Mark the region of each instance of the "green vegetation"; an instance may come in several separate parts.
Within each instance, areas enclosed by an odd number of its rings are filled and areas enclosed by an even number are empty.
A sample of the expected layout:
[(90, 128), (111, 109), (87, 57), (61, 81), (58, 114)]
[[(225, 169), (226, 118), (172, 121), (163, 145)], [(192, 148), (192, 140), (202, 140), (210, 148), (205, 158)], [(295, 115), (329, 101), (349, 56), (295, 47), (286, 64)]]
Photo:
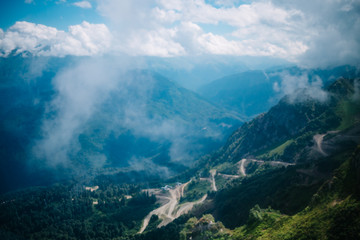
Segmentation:
[(359, 117), (360, 109), (360, 102), (356, 102), (347, 100), (348, 101), (344, 100), (339, 103), (337, 107), (336, 112), (340, 117), (341, 115), (341, 123), (339, 127), (338, 126), (338, 130), (343, 130), (348, 128), (352, 126), (360, 121), (360, 115)]
[(216, 175), (215, 178), (216, 185), (217, 189), (222, 189), (226, 187), (229, 181), (230, 183), (231, 181), (231, 179), (228, 179), (222, 176)]
[(250, 216), (247, 224), (234, 230), (233, 239), (359, 239), (360, 235), (360, 206), (358, 186), (360, 177), (359, 173), (360, 147), (357, 152), (348, 160), (341, 165), (335, 172), (335, 176), (323, 185), (313, 197), (310, 205), (300, 212), (292, 216), (286, 216), (279, 214), (266, 214), (264, 218), (264, 211), (257, 206), (250, 210)]
[(219, 172), (223, 173), (224, 174), (236, 175), (238, 172), (238, 170), (236, 166), (234, 166), (234, 163), (226, 162), (216, 166), (215, 169)]
[(216, 239), (221, 240), (230, 239), (230, 231), (224, 227), (224, 225), (220, 222), (215, 222), (214, 216), (207, 214), (198, 219), (195, 217), (189, 219), (180, 233), (180, 239), (183, 240), (190, 239), (194, 240), (211, 239)]
[(294, 141), (295, 140), (291, 139), (284, 142), (284, 143), (268, 152), (265, 154), (260, 155), (257, 157), (258, 159), (269, 158), (274, 158), (274, 156), (279, 156), (283, 155), (285, 148), (286, 148), (294, 142)]
[(209, 181), (205, 180), (201, 180), (197, 179), (198, 180), (192, 180), (185, 189), (184, 193), (186, 194), (180, 199), (180, 201), (181, 203), (186, 202), (190, 202), (198, 200), (204, 196), (207, 192), (211, 191), (211, 184)]
[[(139, 192), (139, 189), (134, 185), (109, 185), (104, 189), (100, 188), (94, 191), (85, 190), (83, 186), (79, 186), (74, 184), (59, 184), (48, 188), (34, 188), (26, 191), (6, 195), (1, 199), (0, 212), (0, 239), (7, 239), (6, 235), (11, 234), (20, 239), (114, 239), (136, 234), (140, 227), (143, 219), (151, 210), (155, 208), (155, 197)], [(132, 197), (126, 197), (129, 193)]]

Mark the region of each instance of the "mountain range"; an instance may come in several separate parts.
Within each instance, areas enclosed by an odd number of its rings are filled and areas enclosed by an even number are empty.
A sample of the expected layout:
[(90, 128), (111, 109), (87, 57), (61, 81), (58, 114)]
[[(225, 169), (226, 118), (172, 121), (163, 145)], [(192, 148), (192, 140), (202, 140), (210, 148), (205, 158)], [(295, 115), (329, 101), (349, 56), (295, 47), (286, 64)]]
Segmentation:
[[(95, 92), (89, 98), (82, 95), (82, 84), (74, 91), (63, 88), (62, 82), (78, 74), (65, 68), (60, 75), (54, 72), (46, 72), (32, 82), (25, 82), (22, 75), (8, 69), (4, 64), (2, 73), (1, 98), (1, 151), (2, 191), (0, 209), (0, 236), (4, 239), (175, 239), (358, 239), (360, 231), (360, 157), (359, 153), (360, 135), (360, 113), (359, 82), (354, 68), (346, 66), (324, 71), (317, 70), (305, 71), (295, 68), (278, 70), (244, 72), (210, 84), (201, 90), (203, 97), (182, 87), (157, 73), (147, 70), (132, 70), (115, 74), (116, 82), (109, 81), (110, 90), (93, 80)], [(51, 166), (66, 173), (52, 178), (35, 169), (39, 179), (47, 179), (49, 186), (35, 187), (14, 191), (35, 175), (20, 176), (28, 170), (23, 166), (33, 162), (36, 167), (46, 162), (49, 175), (55, 171)], [(282, 86), (284, 76), (307, 82), (288, 92), (289, 86)], [(236, 95), (237, 88), (250, 94), (245, 97)], [(72, 130), (71, 138), (67, 138), (67, 128), (61, 128), (63, 123)], [(255, 79), (251, 84), (245, 83), (247, 78)], [(26, 182), (31, 186), (39, 184), (40, 180), (36, 183)], [(274, 103), (268, 100), (278, 98)], [(232, 99), (235, 95), (239, 101)]]
[(292, 93), (297, 89), (312, 86), (316, 83), (326, 87), (339, 77), (354, 78), (357, 72), (356, 68), (349, 66), (342, 66), (338, 67), (325, 69), (304, 69), (297, 67), (288, 67), (274, 68), (267, 70), (263, 70), (243, 71), (239, 73), (227, 76), (213, 81), (200, 87), (197, 91), (205, 98), (214, 103), (239, 113), (251, 119), (258, 114), (266, 112), (280, 100), (284, 96)]

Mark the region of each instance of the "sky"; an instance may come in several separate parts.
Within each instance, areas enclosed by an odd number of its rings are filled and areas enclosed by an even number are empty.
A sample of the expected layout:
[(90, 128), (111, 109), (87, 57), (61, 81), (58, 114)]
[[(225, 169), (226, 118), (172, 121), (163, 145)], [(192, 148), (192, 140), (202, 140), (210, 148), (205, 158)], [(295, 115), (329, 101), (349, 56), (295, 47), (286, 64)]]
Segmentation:
[(298, 1), (276, 0), (150, 0), (91, 0), (87, 1), (65, 0), (14, 0), (0, 2), (0, 56), (6, 57), (11, 53), (31, 52), (36, 55), (63, 57), (69, 55), (81, 56), (112, 55), (147, 56), (165, 57), (210, 55), (233, 56), (269, 57), (283, 59), (303, 66), (316, 67), (323, 67), (346, 64), (359, 65), (360, 59), (360, 0), (311, 0)]

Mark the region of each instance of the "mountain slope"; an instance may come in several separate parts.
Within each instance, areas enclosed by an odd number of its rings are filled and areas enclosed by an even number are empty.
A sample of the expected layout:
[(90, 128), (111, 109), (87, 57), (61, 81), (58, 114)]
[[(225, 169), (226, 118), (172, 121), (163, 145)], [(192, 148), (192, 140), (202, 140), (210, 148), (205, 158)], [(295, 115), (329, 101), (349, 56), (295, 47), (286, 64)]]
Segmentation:
[[(330, 130), (343, 129), (344, 122), (350, 121), (350, 126), (356, 126), (359, 122), (359, 105), (358, 100), (354, 101), (352, 100), (355, 93), (354, 86), (354, 80), (341, 79), (329, 86), (327, 94), (328, 100), (323, 102), (314, 100), (309, 96), (301, 101), (292, 98), (294, 97), (285, 97), (267, 113), (259, 116), (253, 120), (245, 124), (235, 131), (223, 148), (213, 155), (213, 159), (218, 162), (230, 161), (234, 162), (245, 158), (252, 158), (260, 156), (264, 159), (270, 159), (274, 160), (279, 159), (291, 162), (306, 161), (307, 157), (306, 153), (295, 155), (296, 150), (302, 149), (311, 151), (307, 147), (313, 145), (313, 136), (318, 133), (325, 133)], [(352, 110), (351, 117), (347, 115), (347, 112), (339, 111), (345, 103), (350, 103)], [(297, 94), (303, 98), (308, 95), (305, 90), (300, 90)], [(278, 154), (263, 154), (272, 151)]]
[(198, 92), (207, 99), (214, 103), (237, 112), (245, 116), (252, 117), (267, 111), (278, 102), (281, 97), (285, 94), (289, 94), (293, 89), (309, 84), (309, 86), (320, 79), (325, 86), (330, 84), (339, 77), (352, 78), (356, 77), (356, 68), (349, 66), (341, 66), (330, 69), (306, 70), (295, 67), (287, 68), (282, 68), (264, 71), (247, 71), (221, 78), (199, 88)]
[[(197, 166), (199, 177), (207, 177), (211, 169), (217, 169), (217, 184), (221, 190), (214, 196), (214, 206), (207, 210), (213, 213), (215, 218), (223, 222), (225, 226), (233, 228), (244, 224), (247, 220), (250, 209), (257, 204), (262, 208), (272, 207), (286, 214), (295, 214), (306, 207), (323, 183), (330, 179), (334, 170), (338, 168), (349, 157), (360, 142), (360, 103), (356, 95), (356, 81), (342, 78), (327, 87), (328, 100), (323, 102), (315, 100), (308, 96), (306, 90), (300, 90), (298, 94), (301, 99), (288, 96), (283, 99), (268, 112), (241, 126), (228, 140), (225, 146), (215, 153), (200, 160)], [(351, 111), (343, 109), (344, 101), (350, 106)], [(233, 206), (241, 206), (235, 212)], [(321, 136), (321, 141), (317, 141), (319, 136)], [(346, 121), (347, 128), (343, 128)]]
[(360, 235), (360, 230), (359, 226), (360, 220), (359, 183), (360, 171), (359, 167), (360, 155), (359, 146), (356, 151), (335, 171), (334, 176), (327, 181), (323, 185), (313, 197), (309, 205), (302, 211), (293, 216), (278, 215), (271, 219), (266, 215), (251, 222), (249, 221), (247, 225), (235, 230), (234, 238), (237, 239), (301, 239), (357, 239)]

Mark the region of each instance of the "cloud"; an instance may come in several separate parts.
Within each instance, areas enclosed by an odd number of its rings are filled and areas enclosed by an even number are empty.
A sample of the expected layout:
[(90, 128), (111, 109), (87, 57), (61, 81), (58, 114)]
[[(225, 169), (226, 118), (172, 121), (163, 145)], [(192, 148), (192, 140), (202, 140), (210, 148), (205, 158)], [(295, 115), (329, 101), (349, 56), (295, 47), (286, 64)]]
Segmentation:
[(27, 4), (31, 4), (34, 3), (34, 0), (25, 0), (26, 5)]
[[(37, 142), (34, 148), (36, 155), (42, 159), (46, 160), (49, 166), (55, 167), (61, 165), (68, 167), (72, 164), (67, 156), (78, 152), (81, 147), (78, 141), (78, 136), (84, 129), (82, 128), (87, 121), (91, 118), (96, 110), (109, 96), (109, 92), (113, 89), (116, 84), (116, 75), (120, 68), (112, 67), (111, 62), (100, 59), (96, 60), (92, 59), (79, 62), (74, 66), (58, 73), (53, 80), (53, 84), (57, 94), (49, 106), (47, 115), (44, 118), (42, 129), (42, 139)], [(105, 162), (103, 155), (96, 155), (93, 159), (99, 159), (103, 162)]]
[(73, 3), (73, 5), (78, 7), (87, 9), (92, 8), (92, 6), (90, 2), (86, 1), (81, 1)]
[(299, 28), (303, 33), (302, 37), (299, 33), (299, 39), (309, 48), (306, 52), (298, 56), (296, 60), (300, 64), (306, 67), (324, 67), (345, 64), (353, 64), (359, 66), (360, 58), (360, 27), (360, 1), (346, 0), (341, 1), (331, 0), (323, 1), (319, 0), (309, 1), (295, 1), (273, 0), (274, 4), (287, 10), (292, 9), (296, 9), (302, 13), (304, 17), (300, 23)]
[[(98, 2), (98, 12), (112, 21), (114, 30), (118, 32), (121, 45), (135, 55), (156, 55), (163, 56), (207, 54), (250, 56), (264, 56), (279, 57), (305, 66), (322, 67), (328, 65), (344, 64), (348, 63), (353, 64), (359, 61), (360, 32), (359, 3), (352, 0), (339, 1), (329, 0), (325, 2), (320, 0), (295, 2), (281, 0), (265, 1), (259, 0), (246, 3), (239, 1), (168, 0), (148, 1), (144, 5), (142, 1), (126, 1), (107, 0)], [(227, 34), (204, 30), (206, 26), (230, 27), (234, 30)], [(169, 46), (176, 47), (177, 51), (167, 51)], [(131, 41), (137, 44), (130, 45)], [(141, 47), (136, 49), (135, 45)]]
[(286, 71), (279, 74), (281, 78), (281, 83), (277, 82), (274, 82), (273, 87), (274, 91), (278, 93), (279, 98), (285, 95), (288, 95), (288, 100), (292, 103), (305, 101), (310, 99), (315, 100), (320, 102), (324, 102), (328, 100), (328, 96), (327, 92), (323, 90), (323, 84), (322, 80), (319, 76), (315, 75), (310, 80), (307, 73), (303, 73), (300, 75), (292, 75)]
[[(24, 22), (17, 23), (5, 32), (0, 41), (0, 48), (4, 57), (16, 48), (18, 52), (28, 51), (43, 55), (63, 56), (68, 54), (77, 55), (94, 55), (106, 52), (113, 54), (127, 54), (137, 56), (157, 56), (164, 57), (206, 55), (261, 56), (280, 58), (296, 63), (304, 67), (322, 67), (346, 64), (360, 65), (360, 2), (352, 0), (326, 0), (303, 1), (267, 0), (246, 1), (214, 0), (121, 0), (98, 0), (96, 9), (98, 13), (108, 20), (108, 27), (100, 24), (76, 25), (70, 27), (68, 32), (56, 31), (55, 37), (53, 28), (42, 25), (26, 26), (35, 30), (26, 32), (19, 28)], [(87, 36), (80, 39), (73, 35), (72, 28), (81, 28), (86, 31)], [(92, 6), (88, 1), (81, 1), (73, 4), (84, 7)], [(38, 36), (39, 29), (46, 33), (42, 36)], [(45, 35), (53, 36), (49, 39), (43, 39)], [(90, 29), (96, 29), (94, 34)]]
[[(174, 0), (168, 1), (162, 0), (156, 5), (152, 0), (142, 5), (136, 1), (121, 1), (107, 0), (98, 2), (98, 10), (104, 16), (109, 18), (114, 25), (114, 30), (118, 32), (121, 45), (134, 55), (148, 55), (171, 56), (202, 54), (238, 55), (258, 56), (291, 57), (305, 52), (307, 48), (299, 41), (295, 41), (298, 36), (291, 35), (287, 36), (285, 30), (277, 31), (272, 27), (285, 28), (289, 26), (289, 20), (302, 14), (298, 11), (287, 11), (276, 7), (270, 3), (261, 3), (245, 4), (238, 7), (233, 6), (217, 8), (202, 1), (187, 0), (183, 1)], [(230, 25), (236, 29), (230, 37), (210, 32), (206, 32), (202, 29), (201, 24), (222, 25)], [(258, 27), (262, 27), (258, 33), (255, 29)]]
[(5, 32), (2, 31), (0, 35), (0, 56), (6, 57), (11, 53), (19, 54), (25, 52), (29, 52), (35, 55), (42, 56), (53, 56), (62, 57), (68, 55), (83, 56), (100, 55), (107, 51), (110, 47), (112, 38), (111, 34), (107, 27), (103, 24), (91, 24), (84, 21), (82, 24), (70, 26), (67, 32), (58, 30), (55, 28), (43, 25), (26, 22), (17, 22)]

